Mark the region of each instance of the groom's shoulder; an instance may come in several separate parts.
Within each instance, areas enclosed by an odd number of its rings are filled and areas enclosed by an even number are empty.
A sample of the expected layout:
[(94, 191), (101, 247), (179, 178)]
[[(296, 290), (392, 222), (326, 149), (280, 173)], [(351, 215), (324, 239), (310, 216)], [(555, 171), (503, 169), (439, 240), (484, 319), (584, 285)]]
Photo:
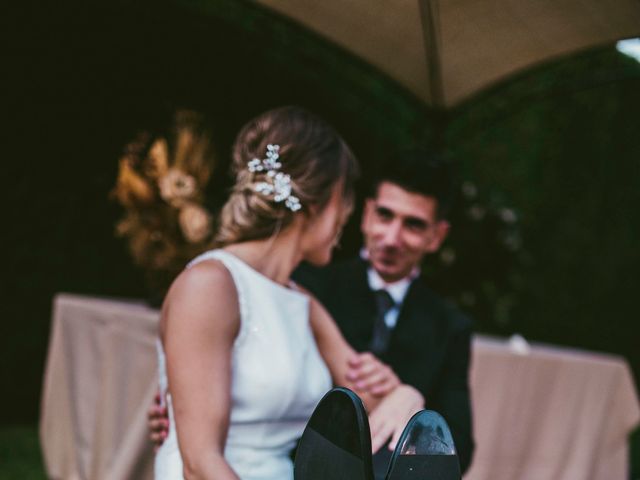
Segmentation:
[(367, 262), (358, 256), (344, 258), (333, 262), (325, 268), (327, 275), (343, 275), (347, 273), (353, 274), (357, 274), (366, 270), (368, 266)]
[(432, 288), (429, 283), (423, 276), (420, 276), (413, 281), (410, 290), (405, 301), (415, 307), (420, 311), (426, 312), (429, 317), (445, 325), (454, 330), (470, 330), (473, 326), (473, 320), (457, 306), (450, 298), (446, 298)]
[(358, 257), (349, 258), (335, 261), (326, 266), (318, 267), (303, 262), (295, 271), (293, 275), (294, 280), (314, 293), (321, 292), (332, 288), (347, 282), (352, 282), (354, 278), (358, 278), (360, 270), (366, 271), (366, 264)]

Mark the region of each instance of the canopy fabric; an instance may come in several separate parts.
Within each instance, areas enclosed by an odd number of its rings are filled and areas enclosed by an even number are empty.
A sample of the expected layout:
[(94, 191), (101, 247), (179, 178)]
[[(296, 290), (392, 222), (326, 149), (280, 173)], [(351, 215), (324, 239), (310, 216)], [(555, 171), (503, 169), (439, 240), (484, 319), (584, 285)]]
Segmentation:
[(360, 57), (392, 78), (428, 104), (440, 107), (453, 107), (478, 92), (528, 67), (590, 47), (609, 44), (621, 39), (640, 36), (640, 0), (634, 0), (394, 0), (323, 0), (257, 0), (258, 3), (291, 19)]

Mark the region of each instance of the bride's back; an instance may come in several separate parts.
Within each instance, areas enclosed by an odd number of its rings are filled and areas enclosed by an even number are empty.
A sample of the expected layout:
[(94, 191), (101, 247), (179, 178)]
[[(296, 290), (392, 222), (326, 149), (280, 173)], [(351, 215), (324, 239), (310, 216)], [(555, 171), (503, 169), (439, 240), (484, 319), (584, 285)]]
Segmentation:
[[(318, 400), (331, 386), (331, 377), (317, 349), (309, 323), (309, 303), (306, 294), (279, 285), (253, 269), (237, 257), (223, 250), (213, 250), (200, 255), (189, 266), (219, 260), (230, 273), (237, 291), (240, 314), (240, 329), (233, 346), (230, 422), (226, 440), (225, 456), (234, 470), (242, 479), (257, 478), (285, 479), (291, 476), (289, 455), (301, 433)], [(155, 458), (156, 479), (182, 479), (182, 465), (170, 395), (168, 395), (168, 407), (170, 423), (169, 435)], [(161, 385), (167, 390), (164, 352), (158, 345)]]

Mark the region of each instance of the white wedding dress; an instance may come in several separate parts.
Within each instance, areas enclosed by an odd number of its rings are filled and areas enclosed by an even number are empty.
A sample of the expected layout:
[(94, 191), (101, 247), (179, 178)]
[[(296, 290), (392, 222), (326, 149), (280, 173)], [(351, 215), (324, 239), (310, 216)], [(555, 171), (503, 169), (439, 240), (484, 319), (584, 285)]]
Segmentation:
[[(191, 262), (189, 266), (199, 262), (214, 259), (221, 261), (232, 275), (238, 294), (241, 320), (240, 329), (232, 350), (232, 371), (230, 424), (224, 454), (226, 460), (242, 480), (290, 480), (294, 477), (290, 454), (302, 432), (307, 421), (319, 400), (331, 387), (331, 376), (318, 351), (309, 322), (309, 300), (305, 294), (283, 287), (261, 274), (233, 255), (223, 250), (212, 250), (201, 255)], [(182, 466), (170, 396), (170, 387), (167, 383), (164, 352), (158, 341), (160, 389), (169, 392), (167, 399), (170, 425), (168, 437), (157, 453), (155, 461), (155, 480), (183, 480)]]

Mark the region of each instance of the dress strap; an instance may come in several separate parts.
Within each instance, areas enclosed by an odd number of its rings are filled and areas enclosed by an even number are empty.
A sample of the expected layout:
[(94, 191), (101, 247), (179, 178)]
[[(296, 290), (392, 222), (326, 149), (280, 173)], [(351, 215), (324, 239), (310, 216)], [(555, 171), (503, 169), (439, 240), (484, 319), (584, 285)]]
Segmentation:
[(249, 331), (251, 321), (248, 296), (249, 292), (246, 278), (242, 273), (242, 266), (237, 258), (224, 250), (217, 249), (210, 250), (199, 255), (189, 262), (185, 268), (188, 269), (199, 263), (209, 260), (218, 260), (224, 265), (231, 275), (235, 285), (238, 297), (240, 316), (240, 328), (234, 343), (234, 348), (241, 344)]

